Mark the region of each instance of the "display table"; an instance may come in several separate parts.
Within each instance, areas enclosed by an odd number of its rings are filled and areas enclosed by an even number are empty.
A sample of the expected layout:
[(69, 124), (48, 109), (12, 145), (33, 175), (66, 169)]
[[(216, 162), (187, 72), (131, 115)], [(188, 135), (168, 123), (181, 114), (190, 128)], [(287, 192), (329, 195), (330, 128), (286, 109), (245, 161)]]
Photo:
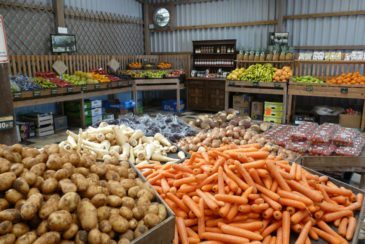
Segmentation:
[(229, 109), (229, 97), (231, 92), (238, 93), (245, 93), (258, 94), (281, 95), (283, 98), (283, 114), (282, 123), (285, 123), (286, 117), (285, 118), (286, 113), (287, 103), (287, 91), (288, 87), (286, 82), (258, 82), (240, 81), (226, 80), (225, 85), (225, 109)]
[(298, 96), (328, 97), (333, 98), (358, 99), (363, 100), (364, 104), (363, 108), (361, 126), (361, 130), (365, 130), (365, 85), (341, 85), (319, 84), (306, 84), (290, 83), (288, 90), (288, 108), (287, 121), (289, 122), (291, 118), (292, 114), (294, 114), (295, 108), (295, 97)]
[(135, 79), (133, 82), (132, 90), (133, 94), (133, 98), (135, 102), (136, 106), (134, 108), (134, 112), (136, 113), (138, 97), (138, 91), (149, 91), (170, 90), (176, 90), (176, 97), (177, 103), (176, 108), (179, 113), (180, 109), (180, 90), (185, 88), (184, 84), (180, 83), (180, 78), (169, 78), (165, 79)]

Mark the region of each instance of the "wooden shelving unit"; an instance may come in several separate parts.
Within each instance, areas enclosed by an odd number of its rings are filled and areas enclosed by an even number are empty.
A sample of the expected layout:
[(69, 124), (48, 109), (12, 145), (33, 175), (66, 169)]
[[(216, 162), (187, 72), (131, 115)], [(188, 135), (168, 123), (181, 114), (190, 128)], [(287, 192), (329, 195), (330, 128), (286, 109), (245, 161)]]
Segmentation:
[(286, 123), (287, 94), (288, 86), (286, 82), (257, 82), (239, 81), (225, 80), (225, 109), (229, 109), (229, 103), (230, 93), (245, 93), (258, 94), (281, 95), (283, 98), (283, 112), (282, 123)]

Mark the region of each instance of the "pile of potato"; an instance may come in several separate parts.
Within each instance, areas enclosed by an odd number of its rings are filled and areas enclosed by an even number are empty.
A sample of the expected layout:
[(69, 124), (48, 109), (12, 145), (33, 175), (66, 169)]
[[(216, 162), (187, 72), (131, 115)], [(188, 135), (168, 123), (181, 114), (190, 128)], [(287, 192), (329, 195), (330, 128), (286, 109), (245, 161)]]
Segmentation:
[(261, 133), (267, 130), (271, 126), (266, 123), (257, 124), (253, 124), (248, 128), (242, 124), (232, 123), (224, 128), (216, 128), (199, 132), (196, 136), (190, 137), (186, 137), (180, 140), (177, 145), (183, 150), (196, 152), (197, 151), (205, 151), (209, 148), (217, 148), (223, 145), (234, 144), (238, 145), (242, 145), (254, 143), (258, 143), (264, 146), (269, 147), (272, 154), (282, 156), (283, 158), (293, 160), (297, 158), (297, 154), (276, 145), (271, 142), (264, 137)]
[(121, 162), (96, 162), (96, 157), (90, 154), (83, 154), (71, 153), (57, 145), (49, 145), (40, 150), (32, 148), (26, 148), (17, 144), (12, 146), (0, 146), (0, 243), (17, 243), (21, 244), (32, 243), (40, 244), (65, 243), (128, 243), (132, 240), (142, 235), (151, 228), (157, 225), (167, 217), (167, 211), (164, 205), (154, 202), (154, 191), (138, 177), (127, 161)]
[(140, 130), (134, 130), (131, 128), (124, 125), (110, 125), (104, 122), (103, 122), (96, 128), (90, 127), (84, 131), (80, 130), (81, 131), (77, 134), (67, 130), (68, 138), (59, 144), (61, 148), (71, 153), (76, 152), (82, 155), (92, 154), (98, 159), (115, 162), (122, 160), (127, 160), (135, 164), (152, 161), (165, 162), (174, 162), (179, 160), (179, 159), (168, 157), (168, 153), (176, 153), (181, 160), (186, 157), (183, 152), (178, 152), (178, 148), (172, 144), (168, 139), (158, 132), (153, 136), (147, 136)]

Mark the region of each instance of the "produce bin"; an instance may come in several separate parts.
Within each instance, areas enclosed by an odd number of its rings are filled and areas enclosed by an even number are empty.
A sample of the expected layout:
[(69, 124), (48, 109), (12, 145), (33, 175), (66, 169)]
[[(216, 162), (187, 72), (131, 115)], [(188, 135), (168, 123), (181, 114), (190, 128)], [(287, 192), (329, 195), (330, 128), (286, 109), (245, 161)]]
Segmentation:
[[(157, 202), (162, 203), (166, 207), (167, 211), (167, 218), (159, 224), (155, 226), (143, 235), (130, 242), (133, 244), (163, 244), (172, 243), (174, 237), (175, 229), (175, 216), (173, 212), (154, 189)], [(130, 163), (131, 166), (137, 174), (139, 178), (140, 178), (145, 182), (147, 182), (144, 176), (135, 168), (134, 164)], [(146, 184), (150, 185), (149, 183)]]

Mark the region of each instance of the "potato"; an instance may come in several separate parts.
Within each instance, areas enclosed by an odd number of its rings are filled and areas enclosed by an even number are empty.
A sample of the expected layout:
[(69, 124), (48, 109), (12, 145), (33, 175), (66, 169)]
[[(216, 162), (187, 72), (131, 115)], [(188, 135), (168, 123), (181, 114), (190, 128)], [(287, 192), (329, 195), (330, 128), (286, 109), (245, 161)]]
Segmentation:
[(72, 182), (70, 179), (64, 179), (59, 182), (59, 185), (63, 193), (74, 192), (78, 191), (77, 190), (77, 186), (73, 183)]
[(90, 185), (89, 185), (85, 193), (85, 197), (89, 198), (90, 199), (97, 194), (103, 193), (104, 192), (104, 188), (103, 187), (92, 184)]
[(23, 198), (23, 195), (21, 193), (14, 189), (11, 189), (7, 190), (5, 194), (5, 198), (9, 203), (14, 204)]
[(18, 224), (14, 224), (12, 228), (12, 233), (17, 237), (19, 237), (25, 234), (30, 230), (28, 226), (24, 223), (16, 223)]
[(143, 196), (144, 197), (148, 198), (149, 200), (153, 200), (154, 196), (154, 193), (150, 190), (146, 189), (142, 189), (137, 193), (137, 197), (139, 198)]
[(46, 145), (44, 148), (45, 152), (48, 154), (55, 154), (59, 153), (59, 148), (58, 144), (52, 144), (50, 145)]
[(14, 173), (15, 173), (16, 176), (18, 176), (23, 172), (24, 166), (23, 164), (19, 163), (14, 163), (16, 164), (12, 164), (10, 168), (10, 171)]
[(99, 230), (95, 228), (96, 229), (92, 229), (88, 234), (88, 243), (93, 244), (97, 244), (101, 243), (101, 234)]
[(124, 218), (118, 215), (112, 215), (110, 218), (110, 222), (114, 231), (118, 233), (122, 233), (126, 232), (129, 228), (129, 224), (127, 220)]
[(115, 181), (109, 181), (108, 184), (108, 188), (110, 193), (111, 191), (111, 194), (118, 196), (121, 198), (125, 196), (126, 195), (126, 191), (124, 187), (119, 182)]
[(39, 212), (39, 217), (42, 219), (48, 218), (49, 215), (54, 212), (58, 210), (58, 204), (60, 200), (60, 197), (57, 195), (52, 195), (47, 201), (47, 202), (43, 204)]
[(129, 190), (129, 188), (130, 188), (136, 185), (135, 180), (133, 179), (124, 179), (120, 181), (121, 184), (124, 189)]
[(57, 170), (61, 169), (64, 162), (63, 161), (59, 155), (57, 154), (51, 154), (48, 158), (47, 163), (46, 161), (46, 165), (48, 169)]
[(75, 242), (74, 241), (66, 240), (61, 240), (60, 244), (74, 244)]
[(9, 206), (9, 204), (7, 200), (3, 198), (0, 198), (0, 211), (1, 211), (8, 208)]
[(125, 178), (129, 177), (128, 176), (128, 168), (124, 166), (119, 166), (118, 168), (117, 166), (117, 171), (120, 176), (120, 177)]
[(38, 164), (37, 164), (31, 167), (30, 172), (32, 172), (38, 176), (39, 176), (43, 175), (46, 169), (46, 164), (44, 163), (40, 163)]
[(30, 189), (27, 195), (28, 199), (31, 195), (35, 194), (40, 193), (39, 189), (34, 187)]
[(122, 236), (121, 234), (121, 238), (124, 238), (130, 241), (132, 241), (134, 238), (134, 233), (133, 231), (129, 229), (130, 230), (127, 230)]
[(35, 240), (34, 244), (56, 244), (60, 242), (60, 234), (57, 232), (48, 232), (42, 235), (38, 238)]
[(137, 226), (138, 223), (136, 219), (132, 218), (134, 219), (129, 220), (129, 228), (134, 230)]
[(105, 175), (106, 180), (119, 181), (120, 179), (120, 175), (118, 174), (119, 173), (113, 170), (107, 170), (106, 174)]
[(7, 220), (6, 221), (2, 221), (0, 224), (0, 235), (4, 235), (10, 233), (12, 230), (13, 226), (11, 221)]
[(61, 232), (67, 230), (71, 224), (72, 222), (72, 217), (70, 213), (68, 211), (64, 210), (60, 210), (50, 214), (48, 218), (48, 226), (50, 230), (55, 231)]
[(106, 205), (107, 201), (107, 196), (105, 194), (99, 193), (100, 194), (96, 194), (91, 200), (91, 202), (95, 207), (99, 207), (105, 205)]
[(88, 187), (88, 182), (86, 178), (81, 174), (73, 174), (71, 177), (72, 182), (77, 186), (77, 190), (80, 191), (85, 191)]
[(149, 230), (148, 229), (145, 225), (138, 225), (135, 230), (134, 233), (134, 237), (137, 238), (142, 235)]
[(145, 213), (144, 214), (144, 209), (142, 207), (138, 206), (136, 207), (135, 207), (132, 209), (133, 215), (135, 219), (139, 220), (143, 218)]
[(147, 197), (149, 196), (143, 196), (141, 197), (140, 197), (137, 201), (136, 205), (139, 206), (147, 208), (151, 205), (151, 202), (149, 198)]
[(3, 244), (11, 244), (15, 243), (16, 239), (16, 236), (13, 234), (8, 234), (0, 236), (0, 243)]
[(35, 217), (42, 203), (43, 199), (43, 195), (40, 194), (40, 193), (36, 193), (32, 195), (31, 195), (23, 205), (21, 208), (20, 212), (21, 216), (24, 220), (29, 220)]
[(69, 211), (70, 213), (76, 210), (78, 205), (80, 201), (80, 196), (75, 192), (69, 192), (64, 195), (63, 195), (58, 203), (58, 209), (63, 210)]
[(13, 184), (13, 188), (19, 192), (23, 194), (27, 194), (28, 193), (30, 188), (28, 183), (27, 182), (27, 181), (23, 178), (20, 177), (16, 179)]
[(8, 172), (0, 174), (0, 191), (5, 191), (9, 189), (13, 184), (16, 179), (16, 174), (13, 172)]
[(32, 186), (38, 189), (40, 189), (42, 186), (44, 181), (43, 177), (39, 176), (37, 176), (35, 184)]
[(121, 238), (118, 242), (118, 244), (128, 244), (131, 242), (126, 238)]
[(98, 221), (97, 216), (97, 212), (95, 207), (87, 200), (82, 200), (78, 206), (77, 211), (80, 223), (83, 229), (89, 231), (94, 228), (96, 228)]
[(61, 169), (60, 169), (56, 171), (54, 176), (58, 181), (66, 178), (69, 178), (71, 173), (70, 170), (68, 170), (63, 168)]
[(167, 215), (167, 211), (164, 205), (162, 204), (158, 204), (158, 210), (159, 208), (158, 215), (160, 219), (160, 221), (164, 221), (162, 220), (166, 219)]
[(120, 215), (128, 220), (132, 219), (133, 217), (133, 213), (131, 209), (127, 207), (123, 206), (120, 209)]
[(110, 220), (104, 220), (100, 222), (99, 223), (99, 227), (100, 231), (104, 233), (108, 233), (112, 230), (112, 226), (110, 222), (108, 221)]
[(0, 221), (4, 221), (6, 220), (10, 221), (14, 223), (15, 222), (19, 222), (21, 219), (20, 211), (16, 209), (6, 209), (0, 212)]
[(37, 233), (36, 235), (35, 231), (30, 231), (32, 232), (28, 232), (24, 234), (19, 237), (18, 238), (15, 243), (16, 244), (32, 244), (37, 238)]
[(119, 197), (115, 195), (110, 195), (108, 196), (107, 197), (107, 204), (112, 207), (120, 207), (122, 204), (122, 199)]
[(109, 235), (105, 233), (101, 233), (101, 244), (109, 244), (110, 238), (110, 236)]
[(134, 187), (129, 188), (128, 192), (128, 196), (134, 198), (138, 197), (137, 196), (137, 194), (141, 189), (141, 187), (137, 186), (132, 186)]
[(82, 230), (78, 231), (75, 239), (75, 243), (78, 244), (86, 244), (88, 240), (88, 232), (84, 231), (85, 230)]
[(29, 172), (25, 172), (22, 177), (23, 177), (26, 182), (27, 182), (29, 186), (31, 186), (36, 182), (37, 176), (34, 172), (28, 171)]
[(48, 227), (48, 223), (47, 220), (45, 220), (41, 222), (38, 226), (36, 232), (38, 236), (40, 236), (49, 231)]
[(75, 168), (74, 173), (75, 174), (81, 174), (85, 177), (87, 177), (89, 174), (89, 169), (88, 169), (84, 167), (77, 167), (79, 168)]
[(154, 227), (155, 226), (159, 223), (160, 223), (160, 217), (159, 219), (158, 215), (151, 213), (147, 213), (144, 217), (143, 219), (146, 226), (150, 228)]
[(63, 238), (69, 240), (67, 239), (71, 239), (74, 238), (77, 233), (79, 229), (78, 225), (74, 223), (72, 223), (70, 227), (64, 232), (62, 236)]
[(134, 172), (130, 172), (128, 175), (128, 179), (135, 179), (137, 176), (138, 175)]
[(0, 158), (0, 173), (4, 173), (9, 171), (10, 169), (10, 165), (11, 167), (10, 161), (4, 158)]
[(104, 176), (106, 173), (106, 168), (104, 164), (100, 163), (96, 163), (94, 164), (90, 167), (90, 171), (97, 174), (99, 176)]
[(51, 194), (56, 191), (58, 185), (58, 181), (54, 178), (48, 178), (48, 179), (44, 181), (41, 188), (42, 192), (42, 193), (47, 194)]
[(46, 170), (43, 175), (43, 177), (44, 179), (55, 178), (56, 171), (54, 170)]
[(78, 162), (79, 164), (80, 159), (77, 153), (70, 153), (69, 156), (69, 162), (73, 165), (77, 165)]
[(97, 216), (99, 221), (105, 220), (109, 219), (111, 210), (110, 207), (106, 206), (102, 206), (97, 209)]
[(147, 213), (152, 213), (157, 215), (159, 212), (159, 207), (157, 203), (154, 203), (150, 205), (147, 210)]
[(19, 199), (21, 200), (17, 201), (15, 205), (13, 206), (20, 211), (21, 207), (23, 206), (26, 201), (25, 199)]

